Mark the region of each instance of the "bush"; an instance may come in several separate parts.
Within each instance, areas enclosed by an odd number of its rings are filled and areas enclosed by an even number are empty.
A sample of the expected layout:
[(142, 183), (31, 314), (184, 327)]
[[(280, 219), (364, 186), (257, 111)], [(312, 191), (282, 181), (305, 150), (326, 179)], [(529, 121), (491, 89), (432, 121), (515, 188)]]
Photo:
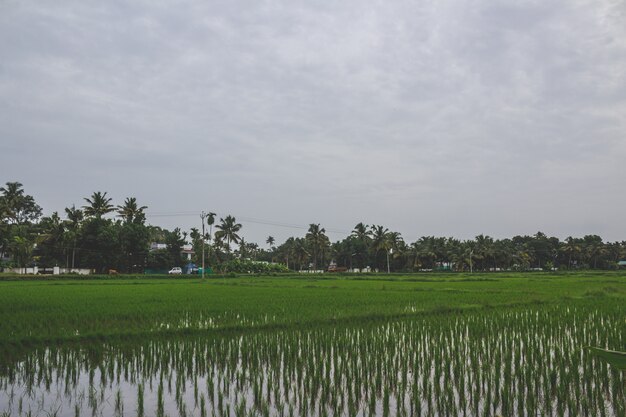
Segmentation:
[(238, 273), (261, 274), (283, 273), (291, 271), (283, 264), (271, 263), (258, 261), (236, 259), (226, 262), (222, 266), (223, 272)]

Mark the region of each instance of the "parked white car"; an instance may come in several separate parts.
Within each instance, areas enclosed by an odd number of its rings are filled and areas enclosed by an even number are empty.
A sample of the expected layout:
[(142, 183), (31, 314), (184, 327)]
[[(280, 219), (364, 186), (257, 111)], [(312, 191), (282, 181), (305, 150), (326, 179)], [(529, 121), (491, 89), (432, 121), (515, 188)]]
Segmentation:
[(168, 271), (168, 274), (178, 275), (182, 274), (182, 269), (179, 267), (173, 267), (172, 269)]

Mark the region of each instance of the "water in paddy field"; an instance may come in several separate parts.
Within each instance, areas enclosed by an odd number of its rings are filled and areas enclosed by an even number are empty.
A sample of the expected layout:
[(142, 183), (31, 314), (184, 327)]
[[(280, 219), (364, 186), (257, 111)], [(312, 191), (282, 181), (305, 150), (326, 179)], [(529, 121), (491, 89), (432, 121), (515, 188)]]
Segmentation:
[(624, 311), (618, 307), (602, 309), (537, 306), (533, 307), (420, 317), (396, 321), (303, 330), (253, 332), (240, 335), (209, 335), (131, 343), (73, 346), (4, 353), (0, 365), (0, 416), (317, 416), (536, 416), (625, 416), (625, 390), (626, 374), (589, 355), (583, 346), (620, 347), (625, 346)]

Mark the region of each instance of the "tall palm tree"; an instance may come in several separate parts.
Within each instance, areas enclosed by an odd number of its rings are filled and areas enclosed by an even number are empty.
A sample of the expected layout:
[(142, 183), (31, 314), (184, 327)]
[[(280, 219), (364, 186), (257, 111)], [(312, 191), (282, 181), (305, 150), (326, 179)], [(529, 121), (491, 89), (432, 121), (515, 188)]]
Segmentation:
[(374, 256), (378, 264), (378, 256), (380, 252), (387, 252), (390, 246), (388, 238), (389, 230), (379, 225), (372, 225), (371, 227), (372, 237), (371, 248), (374, 254)]
[(238, 232), (241, 230), (242, 226), (241, 224), (236, 222), (236, 217), (229, 215), (225, 218), (220, 218), (220, 224), (215, 227), (220, 230), (218, 230), (215, 235), (216, 240), (226, 241), (226, 248), (229, 254), (231, 249), (230, 247), (231, 243), (238, 243), (240, 239)]
[[(387, 253), (392, 252), (392, 259), (396, 260), (401, 258), (405, 255), (406, 245), (404, 241), (399, 232), (389, 232), (388, 236), (389, 248), (390, 249)], [(389, 264), (388, 267), (389, 270)]]
[(40, 232), (36, 240), (38, 247), (43, 255), (43, 257), (48, 264), (53, 263), (57, 264), (62, 264), (64, 257), (67, 265), (68, 261), (66, 255), (66, 243), (68, 239), (67, 228), (67, 222), (62, 221), (57, 211), (54, 211), (51, 216), (42, 218), (39, 225)]
[(307, 261), (310, 255), (307, 249), (306, 240), (302, 238), (296, 238), (293, 242), (292, 252), (292, 256), (294, 260), (294, 263), (297, 263), (299, 269), (302, 269), (302, 264)]
[(75, 264), (76, 242), (80, 228), (81, 223), (84, 217), (83, 211), (79, 209), (78, 210), (73, 204), (71, 208), (65, 208), (67, 218), (68, 228), (68, 239), (73, 242), (72, 257), (71, 267), (75, 269)]
[(352, 231), (350, 236), (355, 240), (354, 250), (354, 254), (358, 256), (359, 264), (359, 268), (363, 268), (369, 247), (371, 242), (372, 234), (371, 230), (363, 223), (361, 222), (356, 225)]
[(269, 245), (271, 249), (273, 249), (275, 241), (274, 237), (270, 236), (268, 236), (267, 240), (266, 238), (266, 243)]
[(588, 235), (584, 237), (585, 249), (586, 254), (589, 261), (593, 260), (593, 268), (596, 269), (597, 265), (598, 258), (606, 254), (606, 250), (602, 241), (602, 237), (595, 235)]
[(369, 242), (370, 241), (372, 236), (372, 232), (368, 227), (368, 226), (361, 222), (356, 225), (351, 233), (351, 236), (355, 237), (356, 239), (365, 243)]
[(581, 247), (577, 241), (577, 240), (570, 236), (569, 236), (562, 245), (562, 250), (568, 257), (568, 269), (571, 269), (572, 263), (572, 257), (577, 256), (581, 251)]
[(317, 266), (318, 256), (324, 249), (329, 243), (327, 236), (325, 234), (325, 229), (320, 227), (320, 224), (310, 224), (308, 231), (305, 237), (306, 241), (310, 244), (313, 252), (313, 266), (314, 270), (317, 270)]
[(215, 222), (216, 213), (212, 212), (209, 212), (207, 215), (207, 223), (209, 227), (209, 235), (208, 240), (211, 241), (212, 239), (212, 228)]
[(94, 192), (90, 198), (83, 198), (88, 204), (83, 207), (85, 216), (90, 217), (100, 218), (104, 215), (114, 211), (115, 207), (111, 204), (112, 198), (106, 198), (107, 192)]
[(239, 246), (239, 255), (240, 259), (244, 259), (247, 257), (249, 248), (248, 246), (248, 242), (245, 241), (244, 237), (241, 237), (238, 242)]
[(147, 206), (143, 206), (139, 207), (137, 201), (135, 197), (125, 198), (124, 204), (117, 206), (118, 217), (122, 217), (125, 223), (132, 223), (143, 224), (145, 221), (145, 215), (144, 210), (148, 208)]
[(475, 237), (475, 241), (476, 243), (476, 247), (474, 255), (475, 259), (480, 260), (482, 269), (484, 270), (488, 269), (487, 264), (487, 259), (492, 258), (494, 254), (494, 239), (488, 236), (482, 234)]

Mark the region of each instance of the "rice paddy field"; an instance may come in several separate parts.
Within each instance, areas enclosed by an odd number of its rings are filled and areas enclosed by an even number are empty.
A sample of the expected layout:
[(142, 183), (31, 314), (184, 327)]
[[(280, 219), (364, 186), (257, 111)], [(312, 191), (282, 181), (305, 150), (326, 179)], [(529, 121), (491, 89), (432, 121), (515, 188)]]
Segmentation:
[(299, 276), (190, 279), (156, 277), (120, 279), (64, 280), (0, 280), (0, 416), (507, 416), (626, 416), (626, 371), (586, 347), (626, 351), (626, 273), (592, 273), (567, 274), (534, 273), (385, 275), (361, 276)]

